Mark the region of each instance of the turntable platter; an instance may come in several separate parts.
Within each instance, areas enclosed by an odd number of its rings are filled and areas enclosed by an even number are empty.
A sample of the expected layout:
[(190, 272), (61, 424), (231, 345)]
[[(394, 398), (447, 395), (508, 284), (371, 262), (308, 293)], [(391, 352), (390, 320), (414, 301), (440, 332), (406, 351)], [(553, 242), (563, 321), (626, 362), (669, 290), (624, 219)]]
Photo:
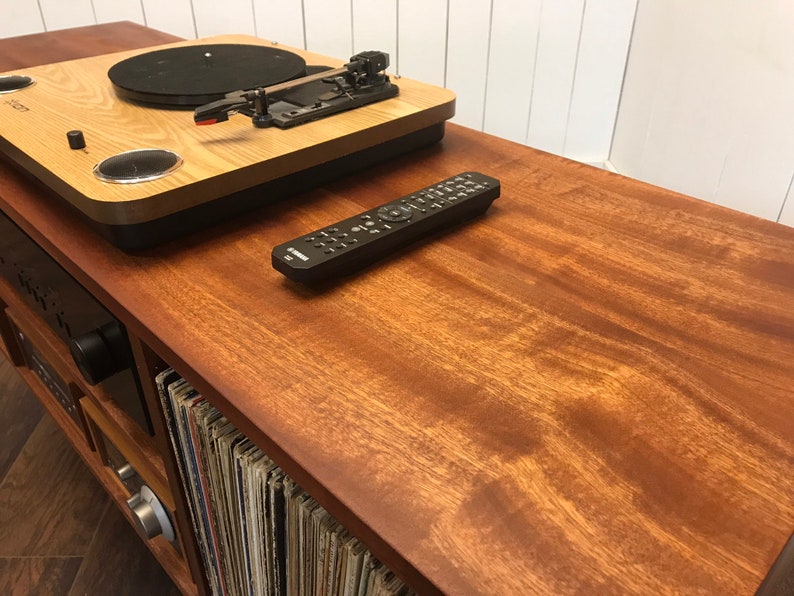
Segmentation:
[(211, 44), (168, 48), (138, 55), (119, 62), (109, 69), (108, 74), (117, 94), (122, 98), (161, 107), (176, 107), (193, 108), (223, 98), (228, 92), (272, 85), (306, 75), (306, 64), (303, 58), (291, 52), (272, 47), (242, 44)]

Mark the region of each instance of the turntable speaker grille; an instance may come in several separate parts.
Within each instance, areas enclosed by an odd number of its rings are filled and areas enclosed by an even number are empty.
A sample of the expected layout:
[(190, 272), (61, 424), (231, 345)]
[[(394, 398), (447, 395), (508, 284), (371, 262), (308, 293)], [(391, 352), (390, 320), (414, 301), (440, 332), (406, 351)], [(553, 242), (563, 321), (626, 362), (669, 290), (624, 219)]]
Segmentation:
[(137, 183), (156, 179), (166, 176), (179, 168), (182, 164), (182, 158), (177, 154), (171, 151), (160, 149), (138, 149), (127, 151), (107, 158), (99, 163), (94, 168), (94, 175), (102, 181), (117, 183)]
[(0, 77), (0, 94), (14, 92), (32, 85), (35, 84), (35, 80), (31, 77), (23, 75), (5, 75)]

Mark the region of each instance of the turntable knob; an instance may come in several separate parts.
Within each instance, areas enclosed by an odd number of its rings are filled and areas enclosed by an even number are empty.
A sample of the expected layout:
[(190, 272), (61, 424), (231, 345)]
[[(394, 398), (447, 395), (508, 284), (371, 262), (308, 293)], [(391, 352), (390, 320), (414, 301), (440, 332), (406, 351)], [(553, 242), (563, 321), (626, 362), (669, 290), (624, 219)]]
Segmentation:
[(79, 130), (72, 130), (66, 133), (68, 143), (70, 148), (74, 150), (78, 150), (86, 147), (86, 144), (83, 132)]
[(96, 385), (118, 372), (127, 368), (129, 364), (129, 349), (124, 331), (118, 322), (113, 321), (94, 330), (72, 339), (69, 343), (70, 351), (77, 366), (85, 380), (92, 385)]

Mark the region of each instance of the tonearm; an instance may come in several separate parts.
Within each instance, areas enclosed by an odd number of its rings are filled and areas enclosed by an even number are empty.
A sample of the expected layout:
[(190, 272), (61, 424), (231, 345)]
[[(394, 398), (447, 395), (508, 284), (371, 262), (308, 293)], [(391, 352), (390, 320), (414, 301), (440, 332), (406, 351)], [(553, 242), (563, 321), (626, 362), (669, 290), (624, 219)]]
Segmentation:
[[(228, 120), (229, 116), (245, 110), (251, 115), (254, 126), (262, 128), (274, 125), (283, 128), (289, 127), (363, 105), (396, 96), (399, 91), (384, 72), (390, 63), (388, 54), (378, 51), (367, 51), (352, 56), (350, 62), (339, 68), (324, 71), (265, 87), (228, 93), (224, 98), (196, 108), (194, 112), (194, 120), (197, 125), (213, 124)], [(288, 91), (320, 80), (331, 88), (319, 94), (313, 103), (297, 105), (284, 96)]]

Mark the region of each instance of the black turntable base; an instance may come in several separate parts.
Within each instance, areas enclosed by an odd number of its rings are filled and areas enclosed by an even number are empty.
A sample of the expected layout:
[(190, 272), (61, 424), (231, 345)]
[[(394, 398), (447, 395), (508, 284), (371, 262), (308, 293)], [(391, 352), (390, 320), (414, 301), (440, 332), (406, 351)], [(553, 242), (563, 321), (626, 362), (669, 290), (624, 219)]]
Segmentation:
[[(29, 77), (37, 83), (12, 92), (0, 106), (0, 151), (51, 188), (115, 245), (128, 250), (149, 247), (231, 216), (442, 139), (445, 121), (454, 115), (455, 96), (451, 91), (404, 78), (390, 87), (377, 52), (365, 52), (344, 61), (293, 48), (275, 47), (271, 42), (254, 37), (233, 35), (163, 45), (146, 52), (134, 51), (58, 63), (5, 74)], [(368, 99), (384, 81), (393, 94)], [(270, 118), (275, 124), (268, 128), (255, 128), (257, 117)], [(162, 172), (147, 171), (152, 163), (167, 162), (168, 168)], [(362, 65), (370, 59), (377, 76), (367, 76)], [(326, 65), (330, 70), (314, 75), (309, 65)], [(317, 120), (314, 110), (327, 110), (330, 115)], [(295, 82), (308, 79), (312, 84), (295, 88)], [(80, 131), (80, 143), (72, 143), (75, 131)], [(109, 181), (108, 170), (121, 175)], [(350, 108), (346, 103), (348, 97), (357, 99)], [(198, 113), (208, 106), (217, 111)]]

